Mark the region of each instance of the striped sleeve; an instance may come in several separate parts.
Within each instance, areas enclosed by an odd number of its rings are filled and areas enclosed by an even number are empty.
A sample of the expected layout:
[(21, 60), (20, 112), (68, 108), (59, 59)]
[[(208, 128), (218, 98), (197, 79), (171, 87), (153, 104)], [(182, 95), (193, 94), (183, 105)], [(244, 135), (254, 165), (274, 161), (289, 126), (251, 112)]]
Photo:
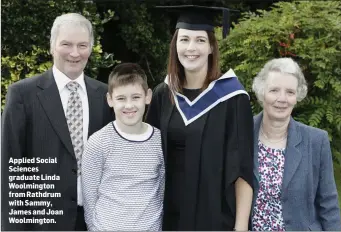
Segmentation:
[(85, 217), (85, 221), (87, 225), (88, 230), (92, 231), (96, 230), (93, 223), (94, 217), (93, 213), (94, 213), (97, 200), (98, 200), (98, 190), (101, 182), (102, 174), (104, 163), (104, 157), (103, 150), (101, 144), (101, 135), (104, 128), (91, 136), (86, 144), (82, 158), (82, 176), (83, 200)]

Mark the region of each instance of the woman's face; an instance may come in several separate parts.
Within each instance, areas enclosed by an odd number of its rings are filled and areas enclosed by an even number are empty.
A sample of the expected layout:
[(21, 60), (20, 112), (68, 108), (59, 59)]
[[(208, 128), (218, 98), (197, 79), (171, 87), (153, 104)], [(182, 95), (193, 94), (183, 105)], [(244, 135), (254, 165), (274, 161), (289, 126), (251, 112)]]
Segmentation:
[(203, 70), (203, 69), (207, 69), (208, 63), (208, 55), (212, 53), (212, 52), (208, 36), (206, 31), (198, 31), (183, 29), (179, 29), (177, 39), (177, 43), (176, 43), (178, 58), (180, 62), (183, 66), (186, 71), (195, 72), (199, 72)]
[(270, 120), (284, 121), (289, 119), (290, 116), (294, 107), (297, 102), (297, 91), (298, 83), (297, 78), (290, 74), (286, 74), (278, 72), (270, 72), (267, 79), (265, 83), (264, 92), (264, 97), (263, 106), (264, 112)]

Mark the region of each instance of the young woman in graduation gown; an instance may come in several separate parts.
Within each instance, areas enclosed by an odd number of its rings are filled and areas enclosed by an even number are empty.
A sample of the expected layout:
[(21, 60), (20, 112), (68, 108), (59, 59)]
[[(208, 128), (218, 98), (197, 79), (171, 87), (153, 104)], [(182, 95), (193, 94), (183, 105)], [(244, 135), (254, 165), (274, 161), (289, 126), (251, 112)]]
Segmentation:
[(154, 89), (153, 97), (146, 116), (146, 122), (160, 129), (162, 134), (164, 154), (166, 165), (166, 179), (164, 207), (163, 230), (248, 230), (248, 223), (252, 200), (253, 154), (253, 119), (248, 95), (232, 70), (221, 76), (218, 63), (219, 53), (216, 39), (212, 28), (191, 27), (190, 22), (181, 25), (178, 20), (177, 28), (170, 45), (168, 72), (166, 79)]

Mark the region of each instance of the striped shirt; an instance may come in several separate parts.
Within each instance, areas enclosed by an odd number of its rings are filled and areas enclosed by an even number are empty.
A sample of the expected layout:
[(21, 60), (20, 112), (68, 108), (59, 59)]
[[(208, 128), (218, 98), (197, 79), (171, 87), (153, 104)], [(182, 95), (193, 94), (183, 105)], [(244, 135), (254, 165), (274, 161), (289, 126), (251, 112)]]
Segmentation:
[(95, 231), (110, 230), (139, 231), (143, 230), (158, 231), (162, 230), (162, 222), (163, 204), (165, 173), (164, 161), (161, 144), (161, 135), (158, 129), (148, 125), (148, 130), (144, 134), (131, 136), (120, 131), (115, 122), (109, 124), (91, 136), (86, 144), (82, 159), (82, 177), (85, 218), (87, 224), (88, 230)]

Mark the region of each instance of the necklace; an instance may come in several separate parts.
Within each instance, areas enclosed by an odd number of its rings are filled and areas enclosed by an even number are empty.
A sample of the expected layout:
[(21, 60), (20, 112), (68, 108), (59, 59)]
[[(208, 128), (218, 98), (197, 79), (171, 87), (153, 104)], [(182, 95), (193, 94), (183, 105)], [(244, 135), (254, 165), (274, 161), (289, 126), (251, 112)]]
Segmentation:
[(260, 132), (267, 141), (275, 144), (281, 142), (287, 138), (287, 132), (284, 134), (286, 135), (282, 136), (284, 137), (278, 140), (272, 140), (267, 137), (263, 131), (263, 126), (261, 126), (261, 128)]

